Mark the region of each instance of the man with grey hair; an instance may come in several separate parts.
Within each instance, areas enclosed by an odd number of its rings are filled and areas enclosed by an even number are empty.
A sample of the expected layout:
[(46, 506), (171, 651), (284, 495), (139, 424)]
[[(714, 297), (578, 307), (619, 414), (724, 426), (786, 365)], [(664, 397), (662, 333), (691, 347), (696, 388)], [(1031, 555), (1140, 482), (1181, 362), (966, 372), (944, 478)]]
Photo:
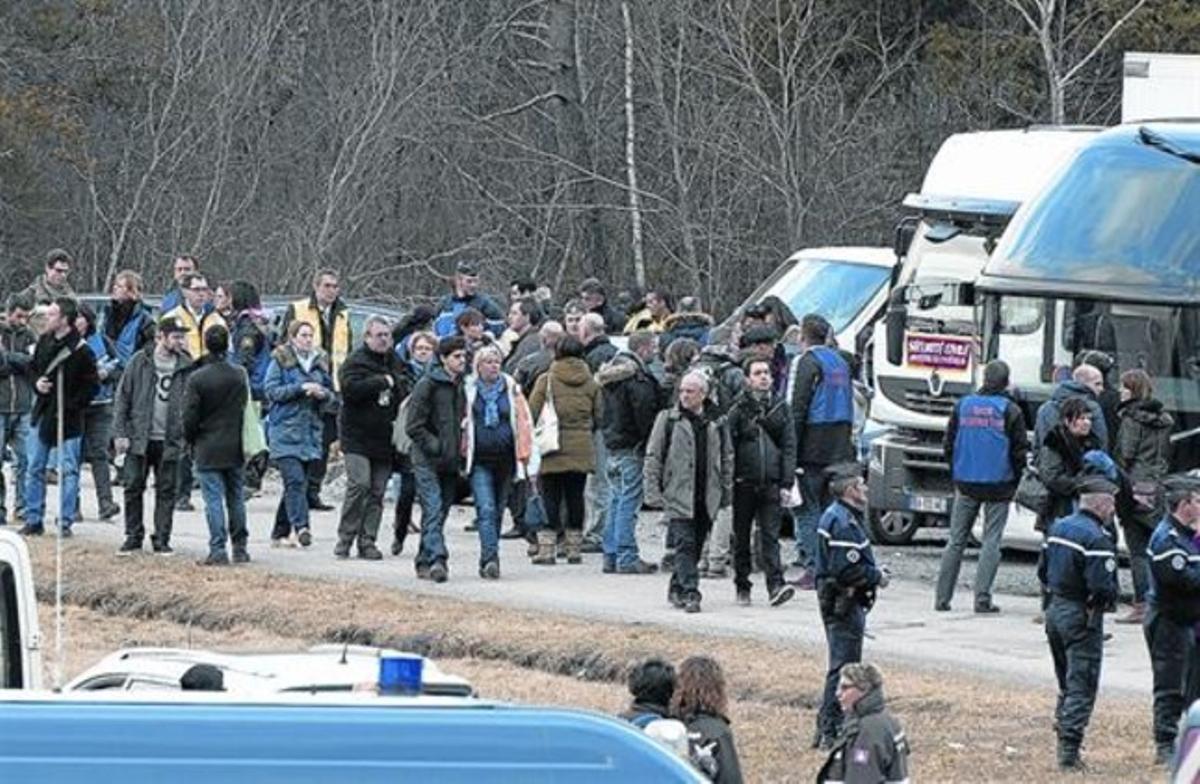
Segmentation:
[(842, 782), (846, 784), (908, 781), (907, 760), (910, 750), (903, 728), (887, 711), (883, 690), (883, 677), (876, 666), (866, 663), (847, 664), (842, 670), (838, 687), (838, 701), (844, 713), (855, 717), (831, 751), (817, 778), (817, 782)]
[[(593, 443), (596, 471), (588, 476), (585, 494), (589, 522), (581, 552), (590, 553), (602, 552), (602, 541), (610, 498), (610, 491), (607, 474), (608, 455), (601, 430), (593, 432)], [(580, 324), (580, 339), (585, 348), (584, 358), (594, 376), (606, 362), (610, 362), (618, 352), (607, 336), (605, 319), (599, 313), (589, 312), (582, 317)]]
[(1061, 420), (1061, 406), (1067, 400), (1073, 398), (1082, 398), (1092, 416), (1092, 431), (1106, 449), (1110, 442), (1107, 424), (1099, 399), (1104, 387), (1103, 374), (1090, 364), (1080, 364), (1073, 370), (1071, 379), (1062, 382), (1056, 386), (1048, 400), (1039, 407), (1035, 417), (1034, 438), (1033, 448), (1040, 448), (1048, 435)]
[(1058, 736), (1057, 762), (1061, 770), (1081, 769), (1080, 750), (1096, 699), (1103, 655), (1103, 614), (1114, 610), (1118, 594), (1116, 547), (1109, 531), (1115, 509), (1115, 496), (1119, 488), (1103, 476), (1092, 475), (1081, 478), (1077, 485), (1079, 496), (1077, 512), (1056, 521), (1050, 526), (1038, 567), (1038, 575), (1046, 598), (1045, 629), (1059, 686), (1054, 725)]
[(700, 613), (701, 597), (697, 564), (700, 551), (720, 509), (731, 505), (733, 485), (733, 452), (724, 421), (711, 419), (704, 404), (708, 393), (708, 380), (703, 372), (690, 371), (680, 380), (678, 404), (658, 414), (649, 439), (643, 469), (646, 503), (651, 507), (664, 509), (668, 520), (669, 533), (677, 548), (676, 561), (668, 589), (668, 601), (689, 613)]
[(638, 331), (629, 336), (628, 349), (620, 352), (595, 375), (603, 394), (603, 423), (601, 433), (607, 452), (608, 483), (610, 490), (608, 512), (603, 532), (603, 573), (652, 574), (658, 568), (640, 558), (636, 537), (636, 521), (643, 497), (642, 467), (646, 444), (662, 402), (659, 385), (649, 371), (647, 364), (655, 354), (657, 336), (647, 331)]
[(975, 613), (998, 614), (999, 609), (992, 600), (992, 587), (1000, 560), (1000, 547), (1009, 507), (1027, 459), (1029, 450), (1025, 421), (1020, 409), (1009, 393), (1009, 367), (1003, 360), (994, 360), (985, 365), (982, 385), (978, 391), (959, 400), (951, 414), (944, 440), (945, 455), (951, 466), (955, 490), (948, 541), (942, 555), (935, 597), (935, 611), (949, 611), (967, 538), (981, 508), (985, 518), (982, 547), (975, 575)]
[(561, 322), (554, 320), (544, 321), (539, 329), (538, 334), (540, 345), (540, 349), (521, 360), (517, 365), (513, 374), (526, 397), (530, 397), (534, 385), (539, 377), (548, 371), (554, 357), (556, 347), (566, 332)]

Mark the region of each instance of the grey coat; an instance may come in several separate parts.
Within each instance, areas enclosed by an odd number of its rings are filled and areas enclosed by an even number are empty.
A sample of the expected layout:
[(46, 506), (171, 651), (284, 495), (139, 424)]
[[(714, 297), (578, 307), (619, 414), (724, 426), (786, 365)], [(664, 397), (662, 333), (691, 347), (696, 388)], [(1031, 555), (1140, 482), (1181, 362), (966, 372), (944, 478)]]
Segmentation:
[[(655, 421), (648, 443), (643, 469), (646, 505), (664, 509), (669, 519), (694, 519), (695, 443), (692, 426), (685, 420), (679, 406), (661, 411)], [(710, 519), (715, 519), (719, 510), (731, 504), (733, 481), (733, 451), (724, 422), (706, 421), (708, 459), (705, 504)]]
[[(150, 343), (135, 353), (122, 375), (116, 394), (114, 409), (113, 438), (125, 438), (129, 440), (129, 452), (135, 456), (144, 457), (150, 440), (150, 432), (157, 381), (154, 356), (155, 344)], [(169, 393), (167, 431), (163, 444), (163, 460), (178, 460), (184, 445), (183, 420), (184, 391), (187, 377), (194, 364), (187, 356), (179, 355), (177, 359)]]

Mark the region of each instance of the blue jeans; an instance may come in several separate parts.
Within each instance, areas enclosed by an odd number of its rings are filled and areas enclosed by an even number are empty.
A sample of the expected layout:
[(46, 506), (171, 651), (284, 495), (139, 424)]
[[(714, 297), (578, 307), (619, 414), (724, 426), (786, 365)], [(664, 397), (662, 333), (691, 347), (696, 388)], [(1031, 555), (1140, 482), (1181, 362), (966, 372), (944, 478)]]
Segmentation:
[(457, 473), (439, 473), (431, 467), (419, 461), (415, 461), (413, 469), (417, 492), (422, 514), (420, 538), (420, 546), (416, 559), (417, 566), (432, 566), (436, 563), (446, 564), (448, 553), (445, 543), (443, 529), (448, 511), (454, 499), (457, 480)]
[(309, 510), (307, 493), (308, 483), (308, 463), (294, 457), (281, 457), (274, 461), (284, 484), (272, 532), (272, 539), (286, 538), (293, 530), (298, 532), (309, 527)]
[[(25, 498), (25, 522), (35, 529), (42, 530), (46, 493), (45, 474), (52, 445), (44, 443), (34, 431), (27, 440), (27, 453), (28, 459)], [(64, 441), (62, 450), (56, 450), (58, 461), (60, 503), (59, 518), (63, 528), (67, 530), (78, 516), (79, 494), (79, 473), (82, 437), (78, 436)]]
[(823, 478), (823, 466), (807, 466), (805, 472), (798, 480), (803, 502), (801, 506), (792, 512), (794, 524), (796, 544), (796, 560), (800, 565), (809, 570), (815, 569), (815, 560), (817, 545), (817, 524), (826, 505), (822, 492)]
[[(0, 460), (2, 460), (6, 447), (11, 449), (14, 466), (14, 510), (19, 518), (23, 518), (25, 506), (24, 499), (28, 459), (26, 448), (26, 442), (29, 425), (29, 414), (0, 414)], [(7, 509), (6, 505), (7, 491), (2, 468), (0, 466), (0, 525), (7, 524)]]
[[(227, 537), (231, 541), (235, 550), (244, 549), (248, 538), (244, 496), (245, 483), (243, 467), (224, 469), (196, 469), (196, 473), (205, 507), (205, 515), (210, 535), (209, 546), (211, 555), (224, 555)], [(228, 533), (226, 529), (226, 507), (228, 507)]]
[(486, 463), (478, 462), (473, 465), (470, 480), (477, 516), (478, 531), (480, 542), (480, 566), (499, 559), (499, 534), (501, 521), (507, 502), (507, 497), (511, 489), (512, 468), (502, 463)]
[(640, 557), (636, 536), (637, 515), (643, 501), (643, 459), (636, 450), (614, 450), (609, 452), (607, 462), (607, 478), (610, 495), (603, 540), (603, 551), (605, 560), (614, 562), (618, 567), (627, 567), (635, 565)]

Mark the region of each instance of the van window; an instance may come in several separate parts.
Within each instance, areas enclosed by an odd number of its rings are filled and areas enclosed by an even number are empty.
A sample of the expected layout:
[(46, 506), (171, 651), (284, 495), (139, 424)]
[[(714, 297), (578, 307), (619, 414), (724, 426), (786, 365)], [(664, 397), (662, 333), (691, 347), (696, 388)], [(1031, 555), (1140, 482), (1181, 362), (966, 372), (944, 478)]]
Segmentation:
[(779, 297), (799, 320), (808, 313), (819, 313), (829, 321), (835, 334), (845, 329), (889, 279), (891, 273), (890, 268), (842, 261), (803, 259), (797, 265), (793, 273), (786, 276), (769, 292)]
[(24, 687), (23, 678), (22, 643), (20, 637), (20, 621), (16, 577), (11, 564), (5, 562), (0, 564), (0, 688), (20, 688)]

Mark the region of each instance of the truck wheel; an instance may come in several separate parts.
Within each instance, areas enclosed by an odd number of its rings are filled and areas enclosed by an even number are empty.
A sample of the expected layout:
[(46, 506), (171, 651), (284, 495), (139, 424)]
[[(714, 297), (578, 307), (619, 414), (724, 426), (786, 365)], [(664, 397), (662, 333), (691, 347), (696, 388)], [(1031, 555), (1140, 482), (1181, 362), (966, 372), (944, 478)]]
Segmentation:
[(868, 513), (868, 525), (872, 541), (877, 544), (890, 545), (906, 545), (911, 543), (919, 526), (916, 516), (895, 511), (889, 511), (880, 513), (872, 511)]

